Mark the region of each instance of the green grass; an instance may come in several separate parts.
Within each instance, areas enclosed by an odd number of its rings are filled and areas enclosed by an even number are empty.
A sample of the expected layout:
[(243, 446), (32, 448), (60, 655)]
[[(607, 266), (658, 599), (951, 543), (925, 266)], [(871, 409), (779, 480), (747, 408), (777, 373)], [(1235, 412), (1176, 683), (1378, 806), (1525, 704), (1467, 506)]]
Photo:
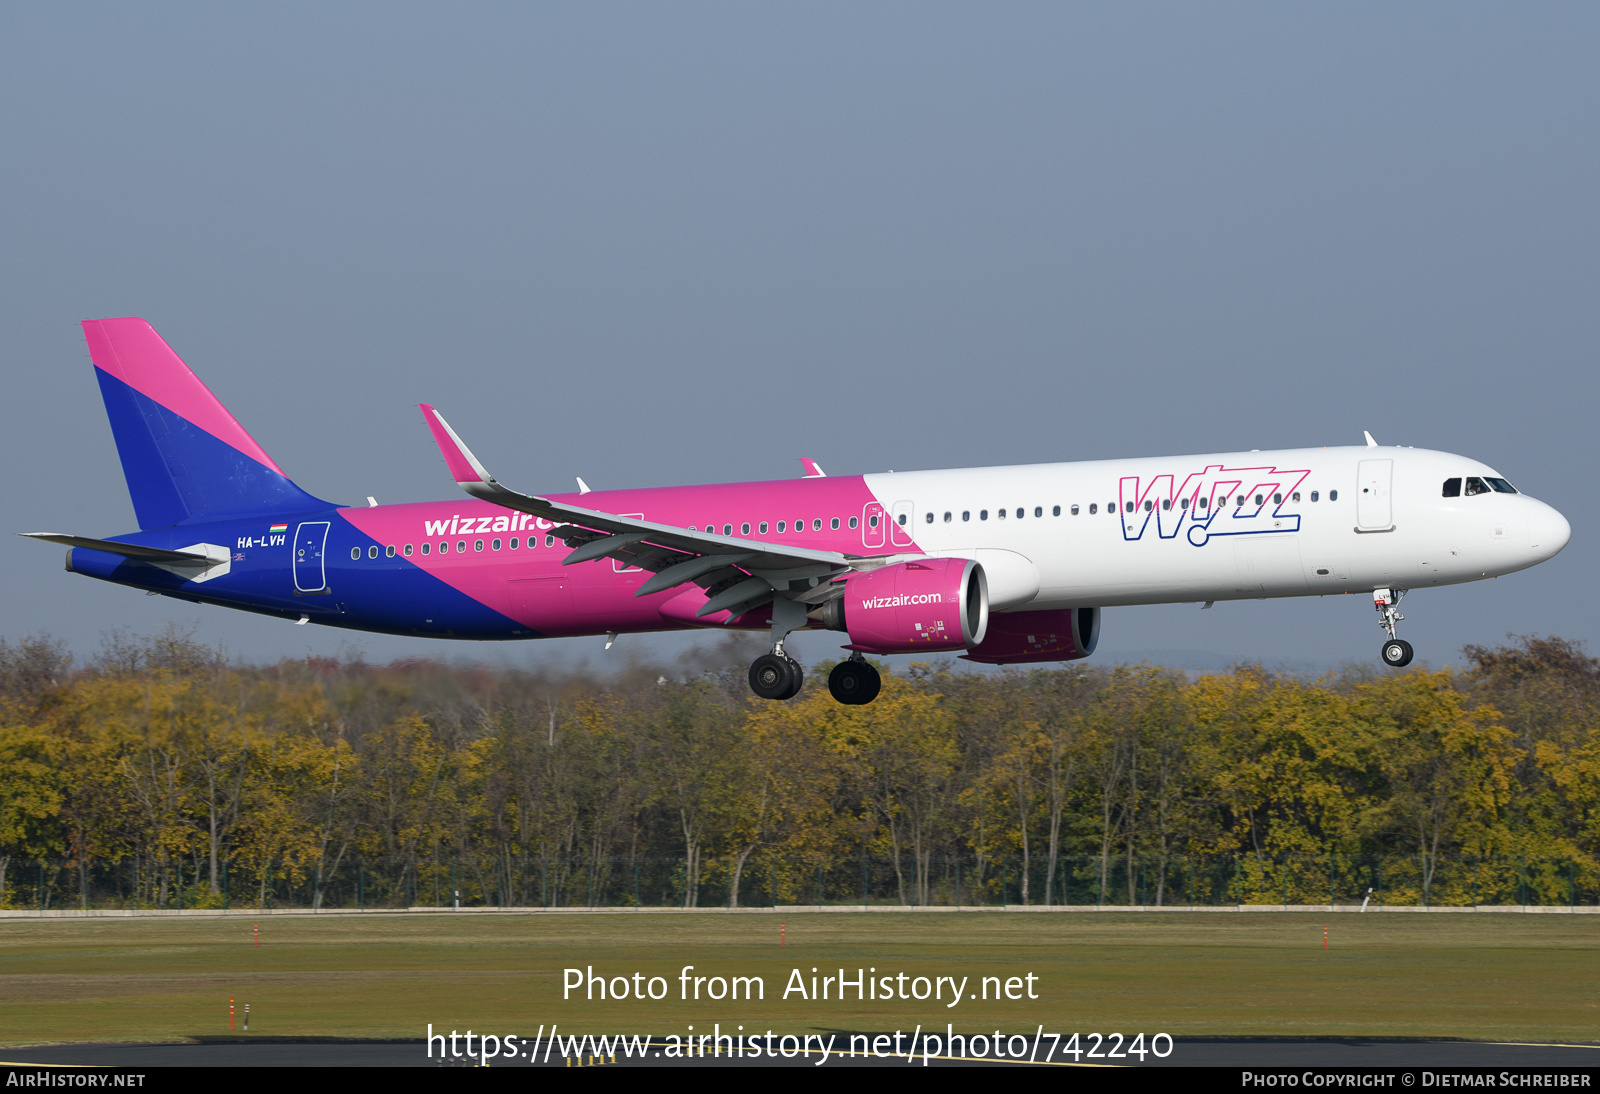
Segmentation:
[[(747, 1031), (885, 1030), (955, 1026), (958, 1031), (1109, 1031), (1232, 1036), (1401, 1036), (1529, 1041), (1600, 1040), (1600, 916), (1324, 914), (1258, 912), (1231, 914), (876, 914), (638, 915), (410, 915), (261, 917), (262, 945), (251, 947), (250, 920), (105, 919), (0, 922), (0, 1044), (191, 1039), (227, 1035), (227, 998), (251, 1003), (253, 1036), (418, 1038), (428, 1027), (532, 1035), (542, 1024), (560, 1023), (562, 1032), (678, 1032), (745, 1025)], [(984, 976), (1037, 976), (1038, 1000), (964, 1001), (953, 1009), (931, 1002), (781, 999), (791, 968), (810, 976), (813, 965), (823, 975), (870, 966), (882, 973), (968, 976), (970, 993)], [(590, 965), (609, 976), (640, 972), (667, 978), (672, 993), (662, 1002), (562, 1000), (562, 969)], [(765, 1002), (678, 1001), (678, 970), (688, 963), (701, 975), (764, 976)], [(779, 919), (787, 924), (788, 948), (778, 948)], [(1322, 950), (1322, 925), (1331, 926), (1331, 950)]]

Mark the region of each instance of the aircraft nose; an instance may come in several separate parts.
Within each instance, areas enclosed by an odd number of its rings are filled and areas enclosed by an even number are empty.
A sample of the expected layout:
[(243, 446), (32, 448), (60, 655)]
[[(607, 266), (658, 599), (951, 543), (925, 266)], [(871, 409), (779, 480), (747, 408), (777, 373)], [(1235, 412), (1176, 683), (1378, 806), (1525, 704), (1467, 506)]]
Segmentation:
[(1541, 561), (1552, 557), (1561, 551), (1570, 540), (1571, 529), (1568, 520), (1557, 510), (1545, 503), (1539, 501), (1537, 511), (1530, 522), (1530, 548)]

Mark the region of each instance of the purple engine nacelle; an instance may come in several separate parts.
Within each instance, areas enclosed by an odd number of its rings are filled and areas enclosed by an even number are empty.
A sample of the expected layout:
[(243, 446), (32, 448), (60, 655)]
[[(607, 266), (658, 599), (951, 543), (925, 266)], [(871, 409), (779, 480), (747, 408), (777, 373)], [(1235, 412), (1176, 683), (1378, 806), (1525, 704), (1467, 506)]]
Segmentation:
[(1001, 613), (991, 616), (985, 638), (961, 657), (967, 660), (989, 664), (1015, 664), (1073, 660), (1088, 657), (1095, 649), (1099, 638), (1100, 611), (1097, 607), (1080, 609)]
[(848, 632), (852, 651), (877, 654), (962, 650), (976, 647), (984, 641), (989, 618), (987, 586), (981, 564), (961, 558), (930, 558), (888, 566), (847, 578), (844, 595), (824, 605), (816, 615), (827, 629)]

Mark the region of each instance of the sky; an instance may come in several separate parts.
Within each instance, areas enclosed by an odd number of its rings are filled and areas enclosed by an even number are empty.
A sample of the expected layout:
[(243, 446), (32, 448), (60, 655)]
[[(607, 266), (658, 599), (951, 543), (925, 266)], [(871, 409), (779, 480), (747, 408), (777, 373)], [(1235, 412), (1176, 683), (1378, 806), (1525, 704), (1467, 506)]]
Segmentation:
[[(1528, 573), (1414, 594), (1400, 632), (1431, 665), (1461, 663), (1461, 646), (1530, 633), (1596, 638), (1596, 519), (1585, 507), (1600, 344), (1600, 7), (1582, 4), (493, 4), (14, 4), (0, 8), (0, 437), (7, 530), (113, 535), (136, 527), (78, 321), (135, 314), (150, 321), (294, 480), (315, 495), (351, 504), (451, 498), (456, 492), (415, 406), (434, 402), (503, 482), (530, 492), (728, 481), (792, 477), (808, 455), (832, 474), (1359, 443), (1362, 435), (1479, 458), (1567, 515), (1574, 531), (1566, 552)], [(604, 663), (600, 638), (486, 646), (353, 634), (170, 601), (63, 573), (60, 548), (2, 536), (0, 638), (49, 632), (88, 657), (111, 629), (150, 634), (173, 624), (248, 661), (359, 651), (373, 659), (427, 656)], [(1327, 665), (1376, 660), (1381, 634), (1369, 601), (1356, 596), (1107, 610), (1099, 658)], [(619, 641), (667, 657), (707, 638), (680, 635)], [(800, 637), (802, 658), (831, 656), (840, 635)]]

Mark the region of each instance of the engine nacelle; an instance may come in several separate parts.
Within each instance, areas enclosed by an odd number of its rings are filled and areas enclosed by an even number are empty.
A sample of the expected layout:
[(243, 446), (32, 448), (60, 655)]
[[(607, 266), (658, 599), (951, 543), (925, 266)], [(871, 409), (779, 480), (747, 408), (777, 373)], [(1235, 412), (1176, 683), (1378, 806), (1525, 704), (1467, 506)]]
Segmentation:
[(989, 664), (1014, 664), (1077, 660), (1092, 654), (1098, 642), (1100, 622), (1100, 608), (1001, 613), (992, 615), (983, 641), (963, 655), (963, 659)]
[(813, 614), (829, 629), (848, 632), (851, 650), (879, 654), (968, 649), (983, 642), (989, 618), (987, 588), (981, 563), (961, 558), (929, 558), (887, 566), (846, 578), (844, 596), (829, 602)]

